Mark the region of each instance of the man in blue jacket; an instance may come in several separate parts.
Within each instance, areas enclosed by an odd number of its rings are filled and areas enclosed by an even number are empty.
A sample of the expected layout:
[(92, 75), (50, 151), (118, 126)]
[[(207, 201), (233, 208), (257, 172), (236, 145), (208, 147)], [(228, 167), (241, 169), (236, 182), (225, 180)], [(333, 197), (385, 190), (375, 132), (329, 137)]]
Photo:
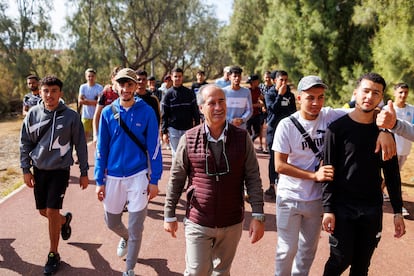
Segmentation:
[[(95, 165), (96, 192), (98, 199), (104, 203), (105, 219), (108, 228), (121, 237), (117, 251), (119, 258), (126, 255), (126, 271), (123, 275), (129, 276), (134, 275), (134, 269), (137, 259), (142, 238), (143, 226), (147, 211), (148, 201), (158, 195), (158, 184), (162, 171), (162, 159), (159, 141), (158, 123), (153, 109), (140, 98), (134, 99), (134, 93), (137, 88), (138, 79), (135, 71), (129, 68), (124, 68), (118, 72), (115, 78), (119, 86), (119, 98), (111, 105), (103, 109), (99, 127)], [(129, 219), (128, 228), (121, 221), (124, 205), (128, 200)], [(133, 135), (129, 135), (121, 125), (123, 121)], [(134, 135), (141, 145), (131, 139)]]

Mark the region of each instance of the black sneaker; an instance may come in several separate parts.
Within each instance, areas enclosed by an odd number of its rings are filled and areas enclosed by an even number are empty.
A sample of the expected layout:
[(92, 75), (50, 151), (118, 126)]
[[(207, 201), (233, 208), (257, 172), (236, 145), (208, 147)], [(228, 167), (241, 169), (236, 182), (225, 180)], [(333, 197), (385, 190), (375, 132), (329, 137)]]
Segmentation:
[(51, 275), (56, 272), (58, 271), (61, 262), (60, 257), (61, 256), (57, 253), (50, 252), (48, 256), (48, 259), (46, 264), (44, 268), (44, 275)]
[(70, 238), (71, 234), (71, 230), (70, 223), (72, 219), (72, 214), (69, 212), (65, 213), (66, 221), (61, 227), (61, 235), (63, 240), (68, 240)]
[(272, 199), (276, 198), (276, 195), (274, 185), (270, 185), (270, 187), (264, 192), (265, 194), (266, 195), (272, 198)]

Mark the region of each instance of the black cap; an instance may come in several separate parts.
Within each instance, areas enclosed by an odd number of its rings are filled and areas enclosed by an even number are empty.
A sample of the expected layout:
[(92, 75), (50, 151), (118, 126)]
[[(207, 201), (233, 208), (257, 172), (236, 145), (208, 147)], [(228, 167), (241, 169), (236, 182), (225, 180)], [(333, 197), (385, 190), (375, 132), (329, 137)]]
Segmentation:
[(259, 80), (259, 78), (260, 80), (259, 75), (255, 74), (251, 75), (250, 75), (247, 80), (247, 81), (245, 82), (250, 83), (255, 80)]

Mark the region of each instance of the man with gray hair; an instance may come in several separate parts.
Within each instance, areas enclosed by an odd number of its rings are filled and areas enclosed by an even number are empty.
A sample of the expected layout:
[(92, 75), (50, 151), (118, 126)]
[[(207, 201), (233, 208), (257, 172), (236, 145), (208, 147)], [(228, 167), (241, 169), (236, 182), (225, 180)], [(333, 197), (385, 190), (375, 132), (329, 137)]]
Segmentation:
[(220, 87), (223, 88), (229, 86), (231, 83), (229, 76), (230, 78), (230, 66), (225, 66), (223, 70), (223, 77), (220, 78), (215, 81), (215, 84)]
[(234, 126), (226, 121), (226, 98), (223, 90), (215, 85), (209, 84), (202, 87), (197, 95), (197, 101), (199, 108), (205, 119), (204, 123), (189, 130), (181, 137), (171, 169), (167, 190), (164, 212), (164, 229), (175, 238), (178, 225), (176, 214), (176, 208), (184, 188), (187, 177), (190, 184), (187, 193), (186, 216), (184, 220), (186, 243), (186, 267), (184, 275), (229, 275), (232, 262), (243, 230), (244, 208), (243, 194), (246, 188), (252, 210), (252, 217), (249, 228), (249, 235), (252, 244), (261, 239), (264, 233), (264, 225), (263, 198), (258, 163), (252, 142), (247, 131)]

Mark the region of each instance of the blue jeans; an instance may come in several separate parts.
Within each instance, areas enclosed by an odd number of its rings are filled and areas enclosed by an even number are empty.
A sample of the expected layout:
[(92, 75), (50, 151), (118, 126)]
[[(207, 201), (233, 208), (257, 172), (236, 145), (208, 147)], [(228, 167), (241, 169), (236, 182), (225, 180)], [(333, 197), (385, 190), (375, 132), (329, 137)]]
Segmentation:
[(172, 153), (172, 157), (174, 158), (180, 138), (181, 138), (181, 136), (185, 134), (186, 130), (178, 130), (172, 127), (168, 127), (168, 131), (169, 135), (170, 145)]

